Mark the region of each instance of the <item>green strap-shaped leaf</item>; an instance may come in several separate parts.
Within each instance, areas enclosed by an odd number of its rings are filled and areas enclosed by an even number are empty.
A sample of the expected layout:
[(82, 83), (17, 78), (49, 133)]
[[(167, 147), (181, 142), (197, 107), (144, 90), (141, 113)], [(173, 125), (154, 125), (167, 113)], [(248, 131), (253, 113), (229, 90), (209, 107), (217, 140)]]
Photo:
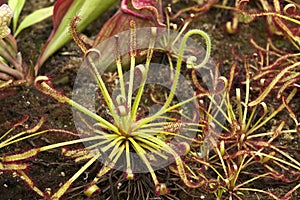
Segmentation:
[(49, 6), (51, 7), (48, 7), (37, 10), (25, 17), (23, 21), (21, 22), (16, 31), (14, 34), (15, 37), (24, 29), (32, 25), (44, 20), (45, 19), (51, 16), (52, 16), (53, 12), (53, 6)]
[(12, 10), (14, 14), (13, 19), (13, 32), (17, 31), (16, 30), (17, 25), (19, 17), (24, 6), (25, 2), (25, 0), (8, 0), (8, 5)]
[[(54, 28), (38, 59), (35, 69), (36, 73), (41, 66), (50, 56), (64, 45), (72, 39), (69, 33), (69, 29), (70, 23), (73, 17), (78, 16), (80, 17), (80, 21), (78, 23), (78, 31), (82, 31), (85, 27), (97, 18), (118, 0), (58, 0), (55, 5), (53, 18), (54, 18), (53, 25), (54, 23)], [(60, 13), (64, 13), (62, 16), (58, 16), (59, 22), (55, 19), (57, 15), (60, 15)]]

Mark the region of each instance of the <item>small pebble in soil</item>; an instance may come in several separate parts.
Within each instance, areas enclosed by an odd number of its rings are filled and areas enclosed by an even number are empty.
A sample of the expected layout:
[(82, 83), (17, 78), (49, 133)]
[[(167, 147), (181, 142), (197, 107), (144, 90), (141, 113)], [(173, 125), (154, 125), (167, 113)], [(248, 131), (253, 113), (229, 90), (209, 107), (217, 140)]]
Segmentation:
[(123, 184), (119, 182), (117, 188), (117, 189), (121, 189), (120, 188), (122, 185)]

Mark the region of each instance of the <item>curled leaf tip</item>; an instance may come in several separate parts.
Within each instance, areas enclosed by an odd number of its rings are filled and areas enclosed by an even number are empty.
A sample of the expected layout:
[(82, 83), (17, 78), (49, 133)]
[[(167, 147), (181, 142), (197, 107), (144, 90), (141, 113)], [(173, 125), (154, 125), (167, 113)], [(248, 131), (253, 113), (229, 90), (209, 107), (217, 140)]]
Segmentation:
[(138, 17), (146, 19), (151, 20), (156, 23), (156, 25), (164, 27), (166, 25), (163, 23), (162, 4), (161, 0), (122, 0), (121, 5), (121, 10), (126, 13)]
[(136, 28), (151, 27), (163, 27), (167, 26), (163, 23), (162, 0), (122, 0), (120, 9), (103, 25), (94, 42), (93, 46), (96, 46), (106, 39), (119, 33), (131, 29), (132, 22), (134, 22)]
[(10, 34), (11, 31), (10, 30), (8, 26), (9, 22), (13, 15), (13, 11), (11, 9), (7, 4), (2, 4), (0, 8), (0, 39), (4, 38), (5, 37)]

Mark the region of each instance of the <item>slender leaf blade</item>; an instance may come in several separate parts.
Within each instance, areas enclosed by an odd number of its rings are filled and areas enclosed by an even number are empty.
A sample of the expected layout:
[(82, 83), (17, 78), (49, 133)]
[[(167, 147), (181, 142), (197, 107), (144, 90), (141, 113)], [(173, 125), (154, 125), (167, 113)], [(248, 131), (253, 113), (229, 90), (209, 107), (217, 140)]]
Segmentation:
[(25, 0), (8, 0), (8, 5), (12, 10), (14, 14), (13, 19), (13, 32), (17, 31), (16, 30), (17, 25), (19, 17), (24, 6), (25, 2)]
[[(76, 0), (77, 1), (71, 0), (59, 0), (55, 3), (54, 12), (64, 3), (68, 6), (63, 6), (62, 11), (64, 15), (58, 12), (54, 13), (53, 18), (53, 25), (55, 26), (45, 45), (44, 46), (43, 51), (40, 55), (35, 68), (36, 73), (41, 66), (50, 56), (64, 45), (72, 39), (69, 33), (69, 26), (71, 21), (73, 17), (78, 16), (80, 17), (80, 21), (78, 23), (78, 31), (82, 31), (86, 26), (96, 19), (99, 15), (103, 13), (112, 5), (118, 1), (116, 0), (96, 0), (92, 1)], [(59, 14), (59, 17), (55, 16)], [(58, 21), (57, 19), (61, 19)]]
[(44, 8), (35, 11), (24, 18), (24, 19), (20, 24), (14, 35), (16, 37), (22, 30), (35, 24), (39, 22), (44, 20), (49, 17), (52, 16), (53, 12), (53, 6), (48, 7)]

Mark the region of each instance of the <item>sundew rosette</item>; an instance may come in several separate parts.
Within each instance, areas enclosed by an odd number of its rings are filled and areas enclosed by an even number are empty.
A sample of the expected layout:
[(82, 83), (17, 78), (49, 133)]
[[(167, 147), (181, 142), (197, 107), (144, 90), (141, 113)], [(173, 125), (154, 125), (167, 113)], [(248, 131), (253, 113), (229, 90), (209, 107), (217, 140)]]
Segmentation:
[[(77, 75), (74, 87), (72, 100), (79, 103), (91, 113), (74, 107), (75, 123), (83, 138), (95, 138), (84, 143), (87, 149), (93, 150), (104, 165), (100, 173), (102, 175), (111, 169), (123, 170), (126, 177), (133, 178), (135, 173), (143, 173), (150, 172), (155, 182), (158, 183), (154, 171), (165, 167), (172, 163), (176, 163), (185, 171), (180, 157), (189, 151), (189, 145), (194, 139), (199, 131), (199, 120), (200, 114), (197, 108), (196, 95), (190, 80), (180, 73), (181, 66), (194, 67), (205, 82), (207, 90), (213, 89), (213, 84), (210, 75), (215, 74), (212, 60), (208, 62), (209, 56), (202, 46), (190, 38), (183, 36), (176, 32), (161, 28), (140, 28), (120, 33), (102, 42), (94, 49), (89, 50)], [(151, 88), (160, 88), (160, 92), (164, 92), (167, 97), (159, 103), (150, 103), (146, 96)], [(118, 75), (114, 88), (108, 88), (102, 78), (105, 71), (115, 71)], [(170, 55), (169, 60), (163, 64), (156, 54), (165, 53)], [(105, 108), (97, 112), (99, 105)], [(196, 65), (204, 65), (200, 67)]]
[[(183, 158), (189, 154), (192, 143), (197, 142), (201, 138), (207, 152), (211, 149), (211, 141), (218, 138), (201, 137), (204, 127), (209, 131), (211, 125), (215, 131), (222, 126), (213, 123), (213, 119), (219, 114), (214, 112), (216, 108), (210, 108), (209, 127), (199, 123), (204, 114), (199, 106), (204, 107), (205, 103), (198, 101), (207, 97), (214, 98), (219, 96), (216, 88), (218, 76), (218, 72), (213, 62), (209, 59), (211, 43), (208, 34), (198, 29), (188, 31), (186, 34), (156, 27), (136, 29), (134, 21), (130, 21), (131, 30), (120, 33), (102, 42), (95, 48), (87, 49), (73, 29), (72, 33), (75, 41), (84, 52), (84, 60), (75, 80), (72, 99), (60, 93), (53, 88), (46, 77), (38, 77), (35, 83), (36, 87), (45, 94), (50, 95), (61, 103), (69, 103), (73, 109), (75, 125), (81, 137), (79, 141), (71, 141), (67, 144), (83, 143), (85, 147), (81, 149), (63, 149), (63, 155), (72, 158), (77, 162), (88, 160), (52, 197), (60, 197), (81, 174), (98, 159), (102, 164), (96, 176), (86, 187), (85, 194), (89, 197), (101, 190), (97, 184), (101, 178), (111, 170), (118, 170), (123, 171), (126, 179), (133, 180), (136, 173), (150, 173), (155, 186), (154, 192), (159, 195), (168, 194), (167, 184), (160, 182), (154, 171), (169, 166), (172, 171), (176, 173), (187, 186), (194, 188), (209, 184), (209, 182), (198, 173), (193, 171)], [(202, 80), (203, 92), (195, 91), (189, 74), (191, 70)], [(104, 75), (107, 71), (115, 73), (113, 83), (105, 82)], [(197, 42), (190, 37), (199, 36), (204, 38), (207, 46), (206, 50)]]

